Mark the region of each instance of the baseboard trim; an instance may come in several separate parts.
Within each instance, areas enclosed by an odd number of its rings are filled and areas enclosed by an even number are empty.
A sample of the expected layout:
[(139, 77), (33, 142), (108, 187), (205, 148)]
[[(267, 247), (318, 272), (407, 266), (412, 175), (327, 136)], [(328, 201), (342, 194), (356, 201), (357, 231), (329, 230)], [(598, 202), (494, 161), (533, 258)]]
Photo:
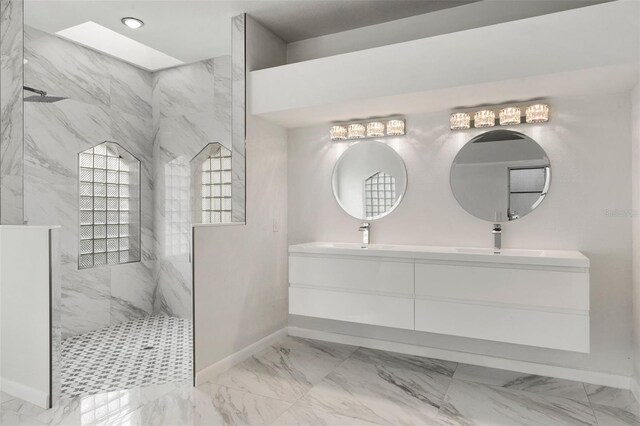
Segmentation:
[(281, 339), (287, 336), (287, 328), (285, 327), (238, 351), (215, 363), (197, 372), (196, 373), (195, 381), (197, 386), (212, 380), (218, 375), (232, 367), (236, 364), (248, 358), (266, 348)]
[(0, 390), (12, 396), (31, 403), (39, 407), (46, 409), (50, 407), (50, 395), (46, 392), (38, 391), (38, 390), (5, 378), (0, 378)]
[(445, 360), (487, 367), (510, 370), (525, 373), (552, 377), (618, 388), (631, 389), (636, 397), (640, 396), (640, 387), (634, 391), (631, 383), (632, 379), (626, 376), (570, 368), (530, 362), (457, 351), (434, 348), (416, 345), (336, 333), (289, 326), (288, 335), (357, 346)]

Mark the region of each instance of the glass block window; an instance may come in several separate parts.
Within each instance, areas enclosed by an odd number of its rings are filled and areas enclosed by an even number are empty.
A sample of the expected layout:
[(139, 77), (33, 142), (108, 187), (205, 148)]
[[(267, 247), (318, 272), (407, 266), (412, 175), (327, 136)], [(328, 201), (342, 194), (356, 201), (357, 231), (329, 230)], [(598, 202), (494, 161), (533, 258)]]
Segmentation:
[(105, 142), (79, 154), (79, 205), (80, 209), (79, 256), (79, 269), (103, 265), (126, 263), (140, 261), (140, 240), (139, 161), (115, 142)]
[(365, 217), (368, 219), (373, 219), (383, 214), (392, 208), (396, 201), (396, 191), (395, 178), (391, 175), (381, 172), (377, 172), (365, 180)]
[(196, 178), (198, 178), (200, 189), (197, 193), (200, 194), (200, 223), (220, 223), (231, 222), (232, 207), (231, 190), (232, 181), (231, 176), (231, 159), (232, 155), (231, 151), (219, 143), (210, 144), (194, 158), (196, 169)]

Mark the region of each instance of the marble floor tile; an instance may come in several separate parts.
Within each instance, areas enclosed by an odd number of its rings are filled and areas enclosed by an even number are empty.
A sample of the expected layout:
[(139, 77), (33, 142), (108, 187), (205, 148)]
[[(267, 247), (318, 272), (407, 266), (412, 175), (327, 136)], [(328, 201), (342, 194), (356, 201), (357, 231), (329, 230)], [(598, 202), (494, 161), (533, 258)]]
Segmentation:
[(305, 394), (312, 386), (320, 381), (336, 367), (342, 361), (332, 356), (293, 349), (282, 351), (270, 347), (218, 376), (215, 381), (219, 385), (264, 396), (291, 402), (295, 401)]
[(133, 412), (152, 403), (166, 394), (176, 389), (185, 388), (190, 388), (189, 384), (183, 382), (121, 390), (73, 398), (64, 398), (55, 403), (52, 409), (42, 410), (38, 414), (31, 412), (24, 415), (38, 422), (47, 425), (71, 425), (118, 424), (120, 419)]
[(590, 402), (594, 404), (602, 405), (631, 410), (640, 410), (640, 404), (638, 403), (630, 390), (609, 387), (590, 384), (585, 384), (585, 388)]
[(294, 350), (298, 350), (320, 355), (324, 354), (337, 359), (342, 360), (346, 359), (358, 349), (358, 347), (354, 346), (303, 338), (289, 336), (271, 346), (278, 351)]
[(336, 425), (345, 426), (365, 426), (385, 424), (384, 420), (380, 418), (367, 407), (361, 405), (357, 406), (351, 406), (349, 411), (341, 410), (335, 410), (334, 408), (311, 403), (305, 398), (303, 398), (272, 423), (275, 426), (332, 426)]
[(208, 383), (197, 388), (185, 387), (177, 389), (134, 411), (125, 413), (112, 423), (134, 425), (265, 425), (270, 424), (286, 410), (290, 407), (291, 403), (281, 401)]
[(596, 420), (589, 404), (585, 404), (574, 400), (515, 390), (499, 387), (453, 379), (439, 414), (439, 420), (446, 424), (453, 425), (543, 425), (547, 426), (556, 425), (597, 425)]
[(585, 384), (585, 388), (592, 407), (598, 421), (601, 426), (630, 425), (640, 425), (640, 405), (636, 400), (631, 391), (624, 389), (620, 389), (604, 386)]
[(382, 424), (429, 424), (434, 423), (452, 377), (427, 370), (419, 372), (414, 369), (405, 369), (378, 363), (373, 359), (363, 359), (356, 357), (350, 357), (310, 391), (297, 405), (294, 411), (322, 413), (330, 412), (360, 421)]
[[(27, 417), (34, 418), (48, 410), (40, 407), (19, 398), (12, 398), (0, 404), (0, 413), (11, 412), (21, 416)], [(5, 424), (0, 422), (0, 426), (1, 425)]]
[(43, 424), (33, 419), (23, 415), (8, 410), (4, 411), (0, 411), (0, 425), (5, 426), (31, 426), (41, 425)]
[(14, 397), (13, 396), (1, 391), (0, 392), (0, 404), (1, 404), (10, 400), (14, 399)]
[(640, 411), (595, 404), (590, 404), (593, 410), (599, 425), (602, 426), (625, 426), (640, 425)]
[(512, 371), (476, 366), (465, 364), (459, 364), (453, 377), (459, 380), (468, 381), (503, 387), (514, 390), (518, 390), (572, 399), (587, 404), (589, 403), (583, 383), (579, 382), (529, 374)]
[(383, 365), (396, 368), (406, 369), (418, 372), (430, 372), (452, 377), (457, 366), (455, 362), (434, 359), (416, 356), (378, 350), (363, 348), (359, 348), (352, 356), (352, 357), (379, 365)]
[(270, 424), (287, 410), (292, 404), (288, 402), (281, 401), (276, 399), (264, 397), (212, 384), (206, 384), (198, 387), (199, 391), (204, 392), (208, 395), (215, 410), (224, 424), (245, 425)]
[[(629, 391), (468, 365), (292, 337), (287, 337), (196, 389), (188, 381), (108, 392), (59, 400), (49, 411), (0, 392), (0, 425), (128, 425), (132, 426), (223, 425), (390, 425), (489, 425), (493, 426), (530, 425), (597, 425), (601, 426), (640, 425), (640, 406)], [(588, 398), (580, 397), (579, 387)]]

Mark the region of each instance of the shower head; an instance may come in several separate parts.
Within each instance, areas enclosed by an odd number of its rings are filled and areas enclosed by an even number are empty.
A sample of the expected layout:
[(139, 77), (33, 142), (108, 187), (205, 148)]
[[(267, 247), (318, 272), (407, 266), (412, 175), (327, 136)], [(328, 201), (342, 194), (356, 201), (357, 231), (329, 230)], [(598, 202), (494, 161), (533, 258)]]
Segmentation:
[(52, 103), (67, 99), (67, 97), (60, 97), (48, 96), (46, 92), (41, 90), (30, 88), (32, 87), (23, 86), (23, 89), (37, 94), (23, 98), (24, 102)]
[(56, 97), (44, 95), (32, 95), (34, 96), (30, 96), (23, 98), (24, 102), (31, 102), (48, 103), (52, 103), (67, 99), (69, 98), (65, 97)]

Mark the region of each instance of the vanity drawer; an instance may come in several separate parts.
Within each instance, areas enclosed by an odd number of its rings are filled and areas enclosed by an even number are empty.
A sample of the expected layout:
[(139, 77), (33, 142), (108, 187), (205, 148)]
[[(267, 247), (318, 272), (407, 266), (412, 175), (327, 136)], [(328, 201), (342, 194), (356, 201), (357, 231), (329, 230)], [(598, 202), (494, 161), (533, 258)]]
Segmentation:
[(289, 314), (298, 315), (390, 327), (408, 329), (414, 329), (414, 300), (410, 298), (395, 297), (312, 289), (289, 287)]
[(463, 300), (473, 302), (506, 304), (559, 309), (589, 311), (589, 274), (578, 269), (525, 269), (498, 267), (487, 267), (456, 265), (424, 264), (416, 263), (415, 268), (415, 297), (423, 296), (437, 298)]
[(415, 329), (421, 331), (487, 340), (589, 353), (589, 316), (576, 314), (484, 305), (415, 299)]
[(328, 257), (290, 256), (289, 261), (289, 281), (291, 286), (299, 286), (323, 288), (355, 290), (385, 294), (413, 296), (414, 290), (414, 264), (394, 261), (385, 261), (337, 258)]

